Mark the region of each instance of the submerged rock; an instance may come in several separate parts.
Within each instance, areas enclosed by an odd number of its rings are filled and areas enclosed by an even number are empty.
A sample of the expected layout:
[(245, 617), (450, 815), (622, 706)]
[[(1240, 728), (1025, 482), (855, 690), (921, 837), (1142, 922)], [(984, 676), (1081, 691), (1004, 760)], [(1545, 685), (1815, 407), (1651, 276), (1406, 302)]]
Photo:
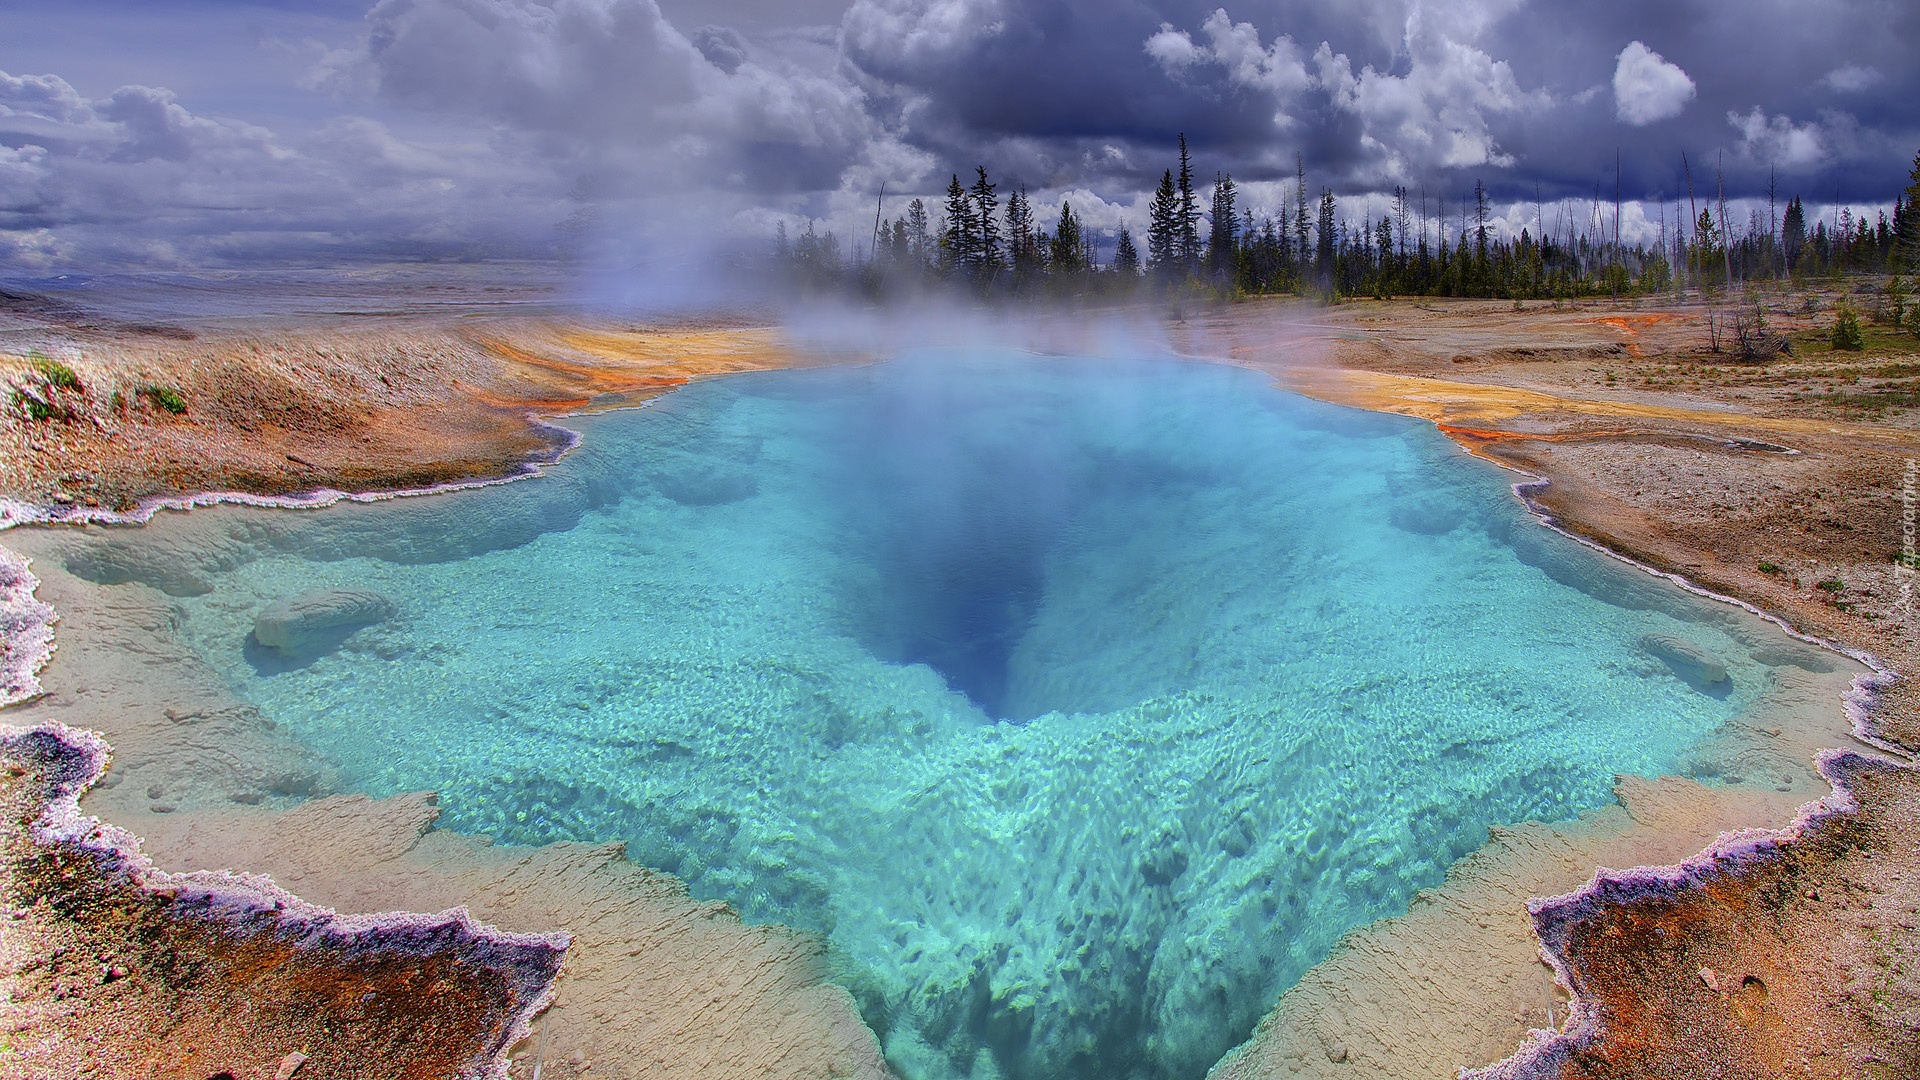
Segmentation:
[(66, 570), (84, 580), (105, 585), (136, 583), (147, 585), (175, 597), (200, 596), (212, 592), (213, 586), (202, 571), (177, 553), (154, 546), (109, 542), (78, 551), (66, 560)]
[(724, 505), (752, 497), (758, 492), (758, 483), (751, 475), (713, 467), (691, 466), (671, 471), (658, 471), (650, 475), (656, 487), (671, 500), (683, 506), (698, 507)]
[(356, 630), (385, 621), (394, 611), (392, 603), (376, 592), (360, 589), (322, 589), (275, 601), (256, 617), (253, 636), (257, 642), (285, 656), (306, 655), (329, 651)]
[(1832, 656), (1816, 648), (1793, 642), (1767, 644), (1753, 649), (1750, 654), (1756, 662), (1772, 667), (1793, 666), (1812, 673), (1825, 674), (1838, 670), (1838, 664)]
[(1730, 678), (1723, 664), (1710, 653), (1688, 640), (1671, 635), (1653, 633), (1642, 636), (1638, 643), (1644, 651), (1663, 662), (1675, 675), (1694, 689), (1710, 693), (1730, 689)]
[(1389, 522), (1395, 528), (1408, 533), (1433, 536), (1444, 535), (1459, 527), (1465, 519), (1466, 508), (1458, 503), (1439, 496), (1420, 496), (1397, 501), (1389, 508)]

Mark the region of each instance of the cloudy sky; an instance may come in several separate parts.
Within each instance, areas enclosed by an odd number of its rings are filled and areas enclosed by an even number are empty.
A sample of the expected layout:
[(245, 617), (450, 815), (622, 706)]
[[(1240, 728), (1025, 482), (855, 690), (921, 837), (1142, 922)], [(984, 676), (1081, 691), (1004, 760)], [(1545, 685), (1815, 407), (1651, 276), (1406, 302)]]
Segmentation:
[(1259, 213), (1289, 197), (1297, 154), (1313, 191), (1333, 187), (1348, 213), (1380, 212), (1395, 184), (1453, 202), (1484, 181), (1508, 225), (1552, 226), (1598, 196), (1611, 204), (1618, 165), (1629, 235), (1686, 192), (1683, 151), (1702, 195), (1723, 176), (1730, 198), (1765, 199), (1770, 176), (1812, 206), (1885, 204), (1904, 183), (1920, 137), (1920, 3), (1902, 0), (1360, 0), (783, 0), (7, 0), (0, 14), (0, 273), (26, 274), (90, 268), (497, 257), (724, 243), (809, 219), (864, 238), (883, 183), (888, 217), (979, 162), (1050, 207), (1067, 197), (1096, 228), (1142, 223), (1145, 197), (1185, 131), (1203, 177), (1232, 172)]

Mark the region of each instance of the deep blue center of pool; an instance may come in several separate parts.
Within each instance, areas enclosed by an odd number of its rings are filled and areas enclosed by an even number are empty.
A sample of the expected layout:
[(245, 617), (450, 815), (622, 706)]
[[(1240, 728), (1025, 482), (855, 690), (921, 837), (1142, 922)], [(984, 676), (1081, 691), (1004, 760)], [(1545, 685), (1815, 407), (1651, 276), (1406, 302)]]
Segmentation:
[[(1608, 801), (1615, 773), (1660, 774), (1756, 697), (1768, 677), (1721, 611), (1539, 529), (1508, 494), (1509, 476), (1461, 454), (1427, 425), (1322, 405), (1279, 392), (1253, 372), (1165, 361), (1047, 358), (953, 349), (867, 366), (743, 376), (689, 387), (639, 411), (589, 420), (583, 447), (545, 478), (482, 491), (273, 520), (274, 538), (184, 604), (186, 637), (252, 702), (335, 759), (350, 782), (369, 792), (441, 791), (445, 825), (520, 842), (625, 839), (631, 855), (758, 919), (817, 930), (897, 1068), (910, 1077), (1197, 1077), (1350, 928), (1403, 909), (1499, 823), (1568, 817)], [(396, 614), (286, 658), (250, 639), (254, 616), (276, 599), (342, 586), (379, 591)], [(1712, 657), (1729, 677), (1707, 685), (1675, 657)]]

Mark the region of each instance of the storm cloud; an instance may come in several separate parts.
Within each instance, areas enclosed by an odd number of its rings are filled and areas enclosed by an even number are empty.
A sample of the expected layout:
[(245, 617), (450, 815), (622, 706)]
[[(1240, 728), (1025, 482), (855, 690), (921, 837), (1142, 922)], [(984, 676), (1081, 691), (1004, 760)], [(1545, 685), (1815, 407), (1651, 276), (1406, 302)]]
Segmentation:
[(74, 5), (26, 0), (0, 53), (0, 223), (0, 265), (29, 270), (102, 263), (174, 264), (406, 256), (560, 255), (596, 222), (692, 221), (717, 241), (809, 218), (858, 236), (885, 184), (888, 215), (978, 163), (1047, 204), (1069, 197), (1097, 230), (1132, 222), (1184, 133), (1203, 176), (1232, 172), (1257, 208), (1288, 195), (1298, 162), (1313, 188), (1379, 200), (1397, 184), (1455, 198), (1478, 182), (1509, 203), (1585, 197), (1618, 181), (1625, 200), (1674, 199), (1709, 173), (1735, 198), (1762, 196), (1771, 182), (1814, 203), (1884, 204), (1902, 184), (1920, 137), (1920, 9), (1866, 0), (1629, 0), (1604, 6), (1564, 0), (1212, 0), (811, 0), (807, 3), (674, 0), (210, 0), (172, 14), (220, 30), (199, 53), (185, 36), (170, 69), (147, 43), (170, 32), (169, 3)]

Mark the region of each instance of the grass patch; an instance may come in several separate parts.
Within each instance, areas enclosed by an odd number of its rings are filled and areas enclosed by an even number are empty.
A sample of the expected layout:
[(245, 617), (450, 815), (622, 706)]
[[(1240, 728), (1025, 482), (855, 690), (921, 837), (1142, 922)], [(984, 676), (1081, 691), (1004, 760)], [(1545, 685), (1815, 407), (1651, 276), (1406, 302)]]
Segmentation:
[(1862, 355), (1855, 355), (1851, 350), (1837, 351), (1832, 344), (1832, 327), (1802, 329), (1787, 335), (1795, 358), (1823, 357), (1827, 362), (1838, 361), (1855, 364), (1872, 357), (1909, 357), (1920, 353), (1920, 336), (1878, 325), (1860, 324)]
[(1815, 587), (1833, 594), (1838, 594), (1846, 588), (1845, 583), (1836, 577), (1818, 582)]
[(177, 390), (168, 387), (156, 385), (149, 385), (139, 388), (138, 395), (150, 401), (157, 407), (171, 414), (178, 415), (187, 412), (187, 403)]
[(17, 389), (12, 394), (11, 401), (14, 407), (22, 410), (32, 420), (38, 422), (61, 418), (63, 414), (61, 410), (49, 402)]
[(1875, 414), (1883, 413), (1891, 409), (1908, 409), (1920, 407), (1920, 389), (1908, 388), (1884, 388), (1860, 390), (1841, 391), (1820, 395), (1819, 400), (1828, 404)]
[(77, 373), (70, 367), (56, 360), (37, 355), (32, 358), (32, 366), (53, 388), (80, 392), (83, 388)]
[(1782, 569), (1777, 565), (1767, 561), (1763, 561), (1758, 564), (1758, 570), (1763, 573), (1768, 574), (1777, 574), (1782, 573)]

